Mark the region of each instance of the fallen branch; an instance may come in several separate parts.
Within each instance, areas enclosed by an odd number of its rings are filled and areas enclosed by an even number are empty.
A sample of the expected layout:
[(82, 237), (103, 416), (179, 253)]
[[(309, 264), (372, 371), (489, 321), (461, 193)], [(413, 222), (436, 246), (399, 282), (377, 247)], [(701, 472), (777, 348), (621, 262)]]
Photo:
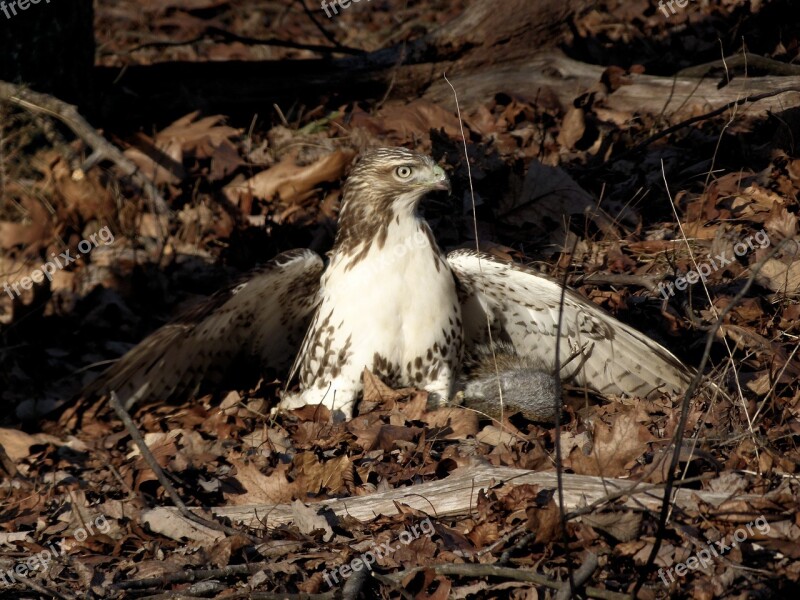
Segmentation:
[(723, 105), (711, 111), (684, 120), (657, 133), (650, 136), (642, 142), (620, 154), (612, 157), (602, 165), (598, 169), (632, 155), (642, 150), (654, 142), (680, 130), (696, 123), (710, 119), (723, 113), (733, 108), (746, 104), (756, 103), (762, 100), (773, 98), (780, 95), (788, 93), (800, 93), (800, 86), (790, 86), (763, 93), (738, 98)]
[[(393, 579), (400, 581), (413, 574), (429, 569), (440, 575), (450, 575), (474, 578), (485, 577), (492, 577), (515, 581), (529, 582), (560, 591), (564, 583), (530, 570), (511, 567), (501, 567), (489, 564), (446, 564), (439, 565), (413, 568), (388, 576)], [(587, 597), (609, 600), (631, 600), (629, 595), (594, 587), (585, 587), (584, 592)], [(575, 574), (582, 573), (580, 568)]]
[(573, 596), (573, 589), (580, 589), (591, 577), (598, 567), (599, 563), (597, 555), (591, 552), (588, 552), (583, 562), (579, 568), (573, 572), (574, 581), (564, 582), (555, 597), (555, 600), (570, 600)]
[(76, 107), (50, 95), (29, 90), (22, 86), (0, 81), (0, 100), (34, 113), (46, 114), (59, 120), (92, 149), (92, 153), (83, 166), (72, 175), (78, 178), (89, 168), (102, 160), (108, 160), (116, 165), (122, 173), (147, 192), (154, 211), (159, 214), (169, 214), (170, 210), (154, 183), (139, 171), (135, 164), (131, 161), (117, 148), (109, 142), (81, 116)]
[[(557, 483), (556, 473), (475, 464), (457, 469), (445, 479), (358, 497), (326, 500), (309, 505), (322, 510), (332, 510), (335, 514), (367, 522), (379, 515), (399, 515), (398, 503), (441, 517), (470, 514), (474, 509), (480, 491), (503, 485), (538, 485), (545, 489), (556, 489)], [(589, 504), (597, 509), (610, 502), (617, 502), (633, 508), (658, 511), (663, 501), (664, 486), (640, 483), (635, 481), (564, 473), (564, 502), (570, 518), (583, 514), (582, 508)], [(258, 504), (210, 508), (214, 514), (253, 527), (275, 526), (292, 523), (296, 513), (291, 504)], [(740, 502), (762, 498), (761, 496), (737, 496), (732, 499), (731, 494), (687, 489), (675, 489), (672, 496), (677, 504), (689, 510), (697, 510), (704, 502), (718, 508), (730, 499)], [(177, 511), (171, 508), (162, 510)]]
[(139, 449), (143, 458), (151, 469), (182, 516), (187, 519), (202, 526), (231, 535), (238, 535), (247, 537), (250, 541), (256, 543), (262, 540), (245, 532), (227, 526), (200, 516), (188, 508), (182, 500), (166, 476), (135, 425), (130, 416), (120, 402), (116, 392), (112, 391), (109, 400), (110, 404), (124, 425), (126, 429)]

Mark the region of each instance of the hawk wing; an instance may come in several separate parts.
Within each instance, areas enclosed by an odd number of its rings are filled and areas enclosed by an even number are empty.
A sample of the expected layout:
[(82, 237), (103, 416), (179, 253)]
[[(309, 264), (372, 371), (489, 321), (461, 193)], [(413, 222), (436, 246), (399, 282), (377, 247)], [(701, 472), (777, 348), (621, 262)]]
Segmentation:
[[(555, 368), (555, 344), (561, 297), (561, 285), (521, 265), (501, 261), (489, 255), (467, 250), (458, 250), (448, 254), (448, 261), (458, 280), (462, 304), (465, 346), (468, 352), (476, 345), (488, 342), (487, 315), (495, 341), (507, 341), (514, 346), (518, 354), (540, 361), (549, 368)], [(657, 389), (681, 393), (687, 388), (694, 373), (668, 350), (642, 333), (619, 321), (568, 288), (565, 294), (561, 327), (560, 361), (563, 377), (565, 373), (578, 384), (604, 394), (646, 396)]]
[(316, 305), (323, 260), (311, 250), (293, 250), (278, 255), (237, 285), (217, 293), (201, 305), (151, 334), (119, 360), (84, 390), (83, 395), (94, 396), (115, 390), (126, 409), (144, 400), (164, 399), (194, 393), (201, 383), (218, 383), (237, 358), (248, 355), (258, 358), (263, 368), (286, 369), (291, 363), (306, 331), (311, 314)]

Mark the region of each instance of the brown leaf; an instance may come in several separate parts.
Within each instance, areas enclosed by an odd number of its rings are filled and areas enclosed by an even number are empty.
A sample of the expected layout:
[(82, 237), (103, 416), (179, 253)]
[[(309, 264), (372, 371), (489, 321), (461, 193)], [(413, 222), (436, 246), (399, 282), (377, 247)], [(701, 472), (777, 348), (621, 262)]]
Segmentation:
[(582, 518), (583, 522), (610, 535), (617, 540), (624, 542), (630, 541), (638, 537), (642, 519), (641, 513), (637, 513), (630, 511), (617, 512), (595, 513), (584, 515)]
[(227, 185), (223, 190), (227, 198), (233, 203), (238, 205), (243, 198), (249, 196), (264, 200), (273, 200), (278, 199), (287, 204), (291, 204), (306, 195), (322, 182), (333, 182), (339, 180), (355, 154), (349, 150), (337, 150), (308, 165), (296, 165), (294, 153), (289, 153), (276, 165), (242, 182), (235, 181)]
[(761, 285), (775, 292), (797, 295), (800, 290), (800, 260), (787, 264), (778, 259), (770, 258), (762, 267), (756, 276), (756, 281)]
[(323, 531), (322, 540), (328, 542), (333, 538), (334, 533), (327, 519), (318, 512), (318, 508), (311, 507), (306, 505), (299, 500), (295, 500), (291, 506), (294, 526), (297, 526), (300, 532), (307, 535), (312, 535), (317, 531)]
[(568, 110), (563, 119), (561, 129), (556, 140), (567, 149), (573, 149), (575, 145), (584, 135), (586, 128), (583, 109), (574, 107)]
[(191, 540), (208, 545), (213, 545), (225, 539), (224, 533), (186, 519), (176, 511), (165, 507), (159, 507), (141, 513), (141, 523), (148, 525), (150, 530), (156, 533), (178, 541)]
[(303, 492), (304, 482), (295, 481), (289, 482), (287, 475), (290, 465), (283, 463), (279, 463), (270, 475), (264, 475), (256, 465), (251, 462), (245, 463), (238, 459), (230, 459), (230, 463), (237, 468), (234, 478), (243, 489), (244, 493), (225, 492), (224, 496), (227, 504), (232, 505), (257, 504), (275, 504), (292, 501), (295, 497), (306, 497)]
[(305, 493), (319, 494), (325, 491), (330, 494), (344, 491), (346, 481), (352, 481), (352, 462), (348, 456), (340, 456), (323, 462), (319, 461), (313, 453), (306, 452), (296, 455), (293, 463), (297, 475), (295, 481), (303, 484)]
[(595, 420), (594, 439), (592, 450), (588, 456), (575, 447), (569, 455), (569, 462), (571, 466), (577, 473), (589, 475), (600, 475), (610, 477), (620, 476), (628, 473), (630, 462), (641, 456), (655, 439), (646, 426), (639, 422), (637, 411), (630, 410), (615, 415), (611, 426), (606, 425), (601, 419)]
[(438, 105), (422, 99), (417, 99), (407, 104), (400, 102), (388, 102), (375, 116), (360, 110), (353, 112), (350, 127), (365, 129), (372, 134), (384, 139), (385, 143), (400, 145), (421, 139), (428, 139), (431, 130), (444, 129), (446, 134), (452, 138), (458, 138), (460, 134), (459, 122), (454, 114)]
[(17, 462), (30, 456), (29, 447), (42, 444), (52, 444), (56, 446), (61, 446), (65, 443), (51, 435), (40, 433), (31, 435), (15, 429), (10, 429), (0, 428), (0, 446), (4, 447), (7, 455), (12, 461)]
[[(446, 430), (437, 437), (444, 439), (466, 439), (471, 436), (475, 436), (478, 432), (478, 414), (471, 410), (467, 410), (460, 407), (452, 407), (448, 406), (431, 411), (422, 415), (421, 420), (430, 428), (438, 428)], [(449, 432), (445, 431), (448, 429), (452, 430)]]
[(559, 509), (552, 497), (544, 508), (533, 507), (529, 507), (526, 511), (528, 518), (526, 526), (530, 532), (536, 532), (535, 543), (548, 543), (554, 541), (559, 538), (561, 534), (560, 515)]
[(208, 158), (213, 154), (213, 150), (225, 142), (241, 134), (240, 130), (220, 124), (225, 120), (221, 115), (208, 116), (196, 121), (199, 111), (195, 111), (177, 120), (167, 127), (156, 134), (157, 147), (161, 149), (172, 147), (178, 147), (181, 151), (172, 155), (176, 162), (182, 163), (182, 153), (188, 153), (200, 158)]
[(423, 433), (423, 429), (416, 427), (408, 427), (392, 425), (383, 425), (378, 434), (373, 449), (379, 448), (386, 451), (390, 451), (395, 449), (398, 441), (412, 443), (417, 437)]
[(362, 377), (364, 389), (362, 397), (362, 401), (376, 404), (381, 404), (395, 402), (409, 395), (403, 391), (396, 391), (387, 385), (378, 377), (365, 368), (362, 373)]
[(22, 202), (29, 218), (28, 223), (5, 221), (0, 221), (0, 247), (7, 250), (19, 245), (27, 247), (29, 252), (35, 252), (37, 248), (49, 241), (50, 233), (50, 216), (40, 202), (26, 197)]

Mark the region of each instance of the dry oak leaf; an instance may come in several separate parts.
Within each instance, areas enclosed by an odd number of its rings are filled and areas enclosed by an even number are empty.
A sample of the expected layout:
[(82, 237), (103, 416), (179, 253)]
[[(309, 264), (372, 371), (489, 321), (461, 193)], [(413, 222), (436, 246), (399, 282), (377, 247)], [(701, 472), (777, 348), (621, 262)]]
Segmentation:
[(231, 458), (229, 462), (236, 467), (237, 472), (234, 477), (244, 491), (243, 493), (234, 493), (226, 491), (224, 495), (227, 505), (265, 504), (274, 504), (287, 503), (298, 497), (305, 497), (304, 489), (305, 485), (302, 481), (289, 482), (287, 475), (290, 465), (286, 463), (279, 463), (269, 475), (262, 474), (258, 466), (251, 462), (246, 463), (238, 459)]
[(437, 435), (437, 439), (466, 439), (471, 436), (475, 436), (478, 432), (478, 417), (477, 412), (459, 407), (442, 407), (424, 414), (420, 419), (430, 428), (442, 429)]
[(353, 111), (350, 123), (351, 128), (364, 128), (370, 133), (396, 145), (413, 140), (428, 139), (431, 130), (443, 129), (450, 138), (458, 138), (460, 134), (460, 127), (456, 116), (451, 112), (432, 102), (420, 98), (407, 104), (400, 102), (389, 102), (375, 115), (371, 115), (361, 110)]
[(24, 198), (21, 203), (27, 214), (28, 221), (24, 222), (0, 221), (0, 248), (7, 250), (19, 245), (24, 246), (31, 252), (35, 252), (34, 244), (43, 245), (49, 241), (51, 235), (50, 230), (50, 215), (38, 200)]
[(547, 544), (559, 538), (561, 534), (561, 528), (560, 511), (552, 497), (544, 508), (533, 506), (528, 507), (526, 512), (528, 517), (526, 527), (530, 531), (536, 533), (535, 543), (540, 543)]
[(377, 376), (365, 368), (362, 373), (363, 388), (362, 401), (364, 402), (376, 404), (390, 403), (409, 396), (413, 390), (409, 388), (395, 390), (388, 386)]
[(164, 507), (158, 507), (141, 513), (141, 522), (147, 525), (150, 531), (178, 541), (190, 540), (206, 545), (214, 545), (225, 538), (225, 534), (189, 520), (170, 508)]
[(628, 473), (630, 462), (640, 457), (656, 439), (638, 417), (639, 410), (630, 410), (616, 415), (610, 427), (598, 418), (595, 422), (593, 447), (587, 456), (576, 447), (570, 452), (567, 464), (579, 474), (612, 477), (622, 476)]
[[(39, 433), (33, 435), (14, 429), (0, 428), (0, 444), (5, 450), (8, 456), (12, 461), (17, 462), (30, 456), (30, 447), (36, 445), (41, 445), (52, 444), (55, 446), (62, 446), (66, 445), (78, 450), (84, 450), (88, 449), (83, 443), (76, 441), (68, 443), (49, 434)], [(76, 447), (75, 443), (80, 446)]]
[[(193, 112), (177, 120), (155, 135), (154, 141), (141, 133), (137, 137), (139, 146), (126, 149), (124, 153), (142, 172), (157, 184), (168, 184), (177, 185), (187, 176), (183, 166), (186, 155), (201, 158), (207, 158), (217, 154), (216, 150), (222, 146), (231, 147), (231, 139), (241, 135), (241, 130), (220, 124), (225, 118), (217, 114), (194, 121), (199, 112)], [(227, 161), (232, 164), (232, 158)]]
[(795, 261), (788, 265), (778, 259), (770, 258), (761, 268), (755, 278), (759, 284), (775, 292), (796, 296), (800, 291), (800, 260)]
[(195, 111), (177, 120), (156, 134), (155, 138), (159, 149), (179, 147), (179, 153), (172, 154), (168, 152), (178, 163), (182, 163), (184, 152), (200, 158), (209, 158), (218, 146), (241, 134), (241, 130), (221, 124), (225, 118), (221, 115), (208, 116), (196, 121), (199, 111)]
[(633, 540), (638, 537), (642, 521), (642, 514), (630, 511), (621, 511), (619, 512), (608, 512), (587, 514), (582, 517), (583, 522), (591, 526), (608, 534), (617, 540), (624, 542)]
[(323, 531), (322, 540), (328, 542), (333, 538), (334, 533), (325, 516), (319, 514), (316, 508), (307, 506), (299, 500), (295, 500), (291, 505), (292, 517), (292, 521), (302, 534), (310, 535), (319, 530)]
[(305, 196), (321, 183), (338, 181), (343, 175), (354, 156), (354, 151), (341, 149), (330, 153), (307, 165), (296, 165), (295, 152), (287, 153), (279, 163), (244, 181), (235, 180), (223, 188), (224, 195), (233, 203), (238, 205), (243, 198), (252, 197), (264, 200), (274, 200), (279, 198), (283, 203), (290, 204)]

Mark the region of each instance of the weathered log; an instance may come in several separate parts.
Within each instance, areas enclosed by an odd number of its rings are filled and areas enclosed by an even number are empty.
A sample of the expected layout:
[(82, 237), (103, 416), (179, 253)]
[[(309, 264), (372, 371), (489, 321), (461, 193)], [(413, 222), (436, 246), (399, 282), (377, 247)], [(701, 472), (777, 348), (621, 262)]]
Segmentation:
[[(472, 2), (462, 14), (419, 40), (360, 55), (314, 60), (249, 62), (238, 61), (203, 63), (170, 62), (153, 65), (96, 69), (96, 80), (104, 98), (105, 116), (127, 117), (139, 122), (146, 117), (167, 121), (198, 108), (235, 115), (255, 112), (270, 104), (314, 103), (335, 97), (340, 101), (382, 97), (390, 86), (392, 96), (403, 98), (423, 96), (437, 103), (452, 103), (452, 91), (441, 76), (446, 71), (464, 107), (478, 105), (500, 92), (526, 98), (555, 97), (566, 110), (586, 91), (605, 94), (598, 105), (604, 118), (621, 121), (636, 113), (668, 116), (672, 121), (711, 111), (746, 96), (762, 94), (783, 88), (800, 90), (800, 75), (736, 78), (722, 87), (716, 79), (698, 79), (694, 76), (668, 77), (631, 73), (616, 90), (604, 90), (600, 83), (606, 68), (571, 59), (555, 48), (567, 38), (570, 21), (593, 5), (590, 0), (548, 0), (532, 3), (522, 0), (511, 0), (502, 3)], [(791, 91), (738, 109), (738, 114), (755, 116), (800, 105), (800, 91)]]
[[(466, 515), (475, 509), (479, 492), (499, 484), (516, 485), (528, 484), (539, 485), (543, 489), (557, 488), (556, 474), (552, 472), (539, 472), (487, 465), (475, 465), (457, 471), (441, 480), (364, 496), (322, 501), (309, 505), (318, 511), (329, 510), (341, 517), (347, 516), (366, 522), (380, 515), (394, 515), (399, 513), (397, 502), (438, 517)], [(662, 486), (639, 484), (635, 481), (571, 474), (563, 474), (565, 510), (573, 511), (609, 497), (609, 503), (640, 509), (659, 510), (663, 499), (664, 490)], [(253, 528), (270, 527), (293, 523), (297, 511), (290, 504), (268, 505), (264, 504), (210, 508), (213, 514)], [(181, 535), (195, 535), (195, 539), (202, 540), (219, 536), (218, 531), (204, 531), (195, 524), (184, 520), (175, 508), (161, 507), (143, 513), (142, 520), (158, 528), (158, 523), (171, 523), (165, 527), (180, 527)], [(701, 504), (708, 504), (718, 508), (731, 499), (739, 503), (757, 499), (743, 496), (731, 498), (729, 494), (682, 489), (676, 489), (674, 497), (675, 505), (696, 512)]]

